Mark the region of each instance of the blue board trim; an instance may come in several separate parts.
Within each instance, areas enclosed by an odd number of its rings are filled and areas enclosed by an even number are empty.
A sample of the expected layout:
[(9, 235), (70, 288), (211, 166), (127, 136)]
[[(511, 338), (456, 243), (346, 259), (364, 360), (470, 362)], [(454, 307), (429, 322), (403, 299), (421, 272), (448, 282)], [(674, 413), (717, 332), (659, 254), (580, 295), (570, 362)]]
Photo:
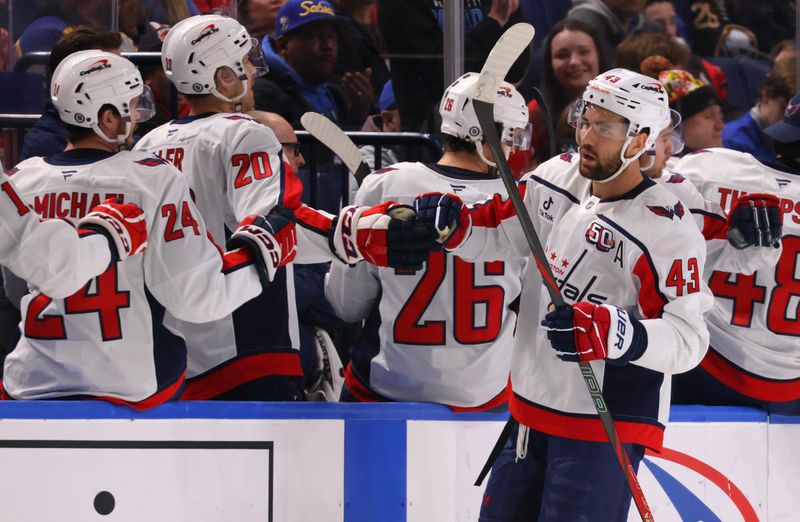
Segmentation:
[[(0, 419), (180, 419), (185, 418), (200, 419), (314, 419), (379, 420), (482, 421), (506, 422), (509, 413), (472, 412), (468, 413), (455, 413), (443, 406), (431, 404), (403, 403), (276, 403), (254, 402), (191, 401), (167, 403), (147, 412), (138, 412), (128, 407), (97, 401), (0, 401)], [(735, 407), (673, 406), (670, 418), (670, 422), (766, 422), (768, 416), (765, 412), (751, 408)], [(789, 417), (773, 415), (770, 422), (778, 424), (800, 424), (800, 417)]]
[(406, 463), (407, 443), (406, 421), (401, 419), (376, 421), (369, 419), (350, 420), (345, 423), (345, 462), (349, 464), (344, 468), (344, 519), (349, 522), (360, 521), (406, 521), (407, 471)]

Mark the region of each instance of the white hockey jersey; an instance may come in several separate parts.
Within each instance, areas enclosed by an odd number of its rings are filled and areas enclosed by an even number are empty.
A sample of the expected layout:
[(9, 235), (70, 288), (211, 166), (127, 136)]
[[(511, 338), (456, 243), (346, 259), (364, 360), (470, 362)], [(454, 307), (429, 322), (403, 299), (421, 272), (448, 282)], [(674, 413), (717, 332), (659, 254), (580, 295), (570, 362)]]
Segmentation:
[[(715, 296), (714, 307), (707, 317), (710, 335), (710, 350), (700, 366), (718, 380), (740, 393), (763, 401), (784, 401), (800, 399), (800, 267), (800, 172), (775, 168), (762, 164), (749, 154), (726, 149), (708, 149), (684, 156), (675, 168), (675, 172), (691, 180), (705, 198), (713, 200), (727, 211), (743, 193), (769, 193), (779, 196), (784, 220), (783, 250), (776, 264), (751, 274), (724, 271), (712, 265), (707, 267), (706, 278)], [(762, 248), (754, 250), (770, 251), (775, 249)]]
[[(330, 217), (301, 205), (302, 184), (281, 160), (282, 148), (271, 129), (243, 114), (209, 113), (175, 120), (154, 129), (137, 143), (136, 150), (151, 152), (173, 163), (185, 176), (210, 232), (219, 242), (224, 242), (242, 219), (250, 214), (265, 214), (279, 204), (295, 210), (298, 220), (298, 260), (305, 260), (310, 252), (324, 252), (323, 262), (331, 259), (326, 234), (330, 224)], [(255, 379), (272, 375), (302, 377), (299, 355), (299, 337), (293, 271), (291, 265), (278, 270), (274, 279), (261, 295), (229, 316), (212, 323), (198, 325), (176, 320), (173, 324), (185, 337), (189, 351), (185, 399), (209, 399)], [(312, 213), (309, 223), (303, 218)]]
[(90, 395), (143, 410), (174, 397), (183, 382), (186, 364), (186, 343), (162, 324), (165, 310), (182, 320), (202, 322), (218, 319), (260, 293), (261, 285), (249, 252), (238, 250), (224, 257), (208, 236), (202, 217), (191, 199), (187, 185), (178, 172), (164, 160), (142, 152), (121, 152), (115, 155), (95, 149), (73, 149), (49, 158), (31, 158), (19, 164), (14, 179), (22, 197), (31, 202), (36, 213), (46, 218), (61, 218), (75, 222), (95, 205), (113, 195), (141, 206), (148, 226), (148, 246), (144, 254), (112, 265), (97, 278), (63, 300), (34, 291), (22, 300), (22, 338), (5, 362), (3, 384), (8, 394), (14, 399), (37, 399)]
[[(519, 298), (525, 259), (471, 263), (443, 251), (431, 253), (425, 268), (419, 272), (401, 271), (361, 263), (353, 268), (334, 262), (326, 282), (326, 296), (339, 316), (348, 321), (367, 319), (365, 330), (353, 351), (346, 375), (349, 390), (362, 401), (385, 400), (432, 402), (445, 404), (458, 409), (486, 409), (505, 403)], [(358, 192), (355, 204), (371, 206), (389, 200), (410, 205), (418, 194), (434, 191), (456, 193), (466, 202), (481, 201), (495, 193), (506, 193), (502, 180), (469, 170), (418, 163), (400, 163), (367, 176)]]
[(82, 233), (80, 238), (73, 226), (62, 220), (40, 220), (19, 195), (13, 181), (0, 169), (0, 264), (4, 265), (44, 293), (55, 298), (63, 298), (77, 291), (91, 279), (105, 271), (112, 261), (107, 238), (99, 233)]
[[(534, 223), (565, 301), (571, 303), (580, 301), (621, 306), (641, 319), (648, 336), (648, 347), (640, 358), (621, 368), (597, 361), (592, 364), (622, 441), (660, 448), (669, 410), (671, 375), (694, 368), (705, 354), (709, 339), (703, 315), (714, 301), (701, 276), (706, 255), (703, 237), (676, 197), (648, 178), (624, 195), (604, 201), (591, 194), (591, 182), (578, 173), (578, 155), (564, 154), (540, 165), (521, 187), (525, 203)], [(548, 434), (582, 440), (603, 441), (607, 439), (577, 364), (559, 360), (541, 328), (533, 340), (517, 338), (512, 365), (513, 395), (509, 401), (512, 414), (521, 423)], [(491, 201), (471, 207), (472, 232), (456, 253), (468, 259), (495, 259), (531, 255), (511, 202), (496, 195)], [(544, 316), (549, 304), (546, 289), (542, 286), (538, 316)], [(520, 322), (529, 321), (525, 308), (521, 310)]]
[(693, 184), (682, 175), (665, 169), (664, 174), (655, 180), (678, 197), (692, 216), (705, 239), (707, 248), (706, 271), (720, 270), (750, 274), (759, 269), (772, 267), (776, 264), (781, 252), (780, 248), (760, 247), (737, 249), (731, 245), (726, 236), (727, 230), (727, 214), (716, 201), (706, 199)]

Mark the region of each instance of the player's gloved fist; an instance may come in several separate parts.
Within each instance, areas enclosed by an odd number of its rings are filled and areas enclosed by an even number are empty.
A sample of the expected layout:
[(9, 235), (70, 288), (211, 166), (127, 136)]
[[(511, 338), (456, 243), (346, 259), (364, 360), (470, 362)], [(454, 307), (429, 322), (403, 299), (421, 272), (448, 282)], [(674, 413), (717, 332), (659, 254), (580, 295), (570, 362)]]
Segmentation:
[(611, 305), (597, 305), (587, 302), (579, 302), (572, 305), (565, 305), (546, 314), (541, 324), (547, 332), (547, 337), (560, 360), (573, 362), (605, 359), (609, 364), (624, 365), (639, 358), (647, 347), (647, 335), (644, 326), (635, 318), (622, 309)]
[(110, 198), (103, 203), (95, 207), (78, 222), (78, 230), (90, 230), (104, 235), (108, 240), (111, 248), (112, 258), (116, 261), (124, 261), (129, 256), (139, 254), (145, 250), (147, 243), (147, 226), (142, 209), (138, 205), (131, 203), (118, 203), (115, 198)]
[(471, 220), (466, 206), (459, 197), (452, 194), (434, 193), (426, 193), (416, 197), (414, 204), (414, 208), (417, 214), (417, 219), (427, 224), (436, 235), (438, 243), (448, 249), (457, 248), (466, 237), (471, 227)]
[(334, 221), (329, 234), (330, 249), (345, 263), (353, 264), (365, 259), (376, 266), (415, 270), (421, 269), (422, 265), (435, 245), (430, 229), (423, 223), (415, 219), (415, 212), (411, 206), (387, 202), (374, 207), (354, 206), (345, 207)]
[(262, 285), (266, 286), (273, 281), (277, 269), (292, 261), (295, 257), (297, 240), (296, 235), (294, 214), (289, 208), (277, 206), (267, 215), (250, 215), (244, 218), (236, 230), (231, 236), (226, 245), (228, 249), (242, 247), (246, 248), (256, 256), (256, 265), (261, 279)]
[(775, 248), (779, 247), (782, 234), (783, 217), (780, 208), (780, 201), (776, 196), (767, 194), (747, 194), (738, 199), (729, 213), (727, 239), (736, 249), (742, 249), (750, 247), (771, 246)]

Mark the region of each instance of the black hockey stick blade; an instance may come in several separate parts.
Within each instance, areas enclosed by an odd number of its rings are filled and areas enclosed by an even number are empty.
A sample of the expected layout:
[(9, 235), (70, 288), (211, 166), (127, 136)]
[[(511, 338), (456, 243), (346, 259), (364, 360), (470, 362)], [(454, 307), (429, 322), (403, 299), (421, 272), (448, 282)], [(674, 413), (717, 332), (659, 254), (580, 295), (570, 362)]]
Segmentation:
[(476, 486), (481, 486), (485, 478), (488, 474), (497, 458), (511, 435), (513, 429), (517, 427), (518, 423), (513, 416), (509, 416), (508, 420), (504, 426), (494, 446), (490, 455), (479, 474), (474, 484)]
[(350, 138), (335, 124), (323, 115), (313, 112), (306, 112), (301, 118), (301, 123), (307, 131), (337, 155), (354, 175), (359, 186), (361, 185), (365, 177), (372, 171), (365, 161), (362, 154)]
[[(474, 109), (482, 130), (484, 141), (490, 148), (499, 173), (507, 190), (525, 236), (554, 306), (559, 307), (565, 304), (558, 285), (553, 277), (547, 259), (509, 167), (495, 126), (494, 115), (494, 103), (497, 90), (512, 64), (533, 37), (533, 28), (527, 24), (516, 24), (506, 31), (489, 54), (476, 86), (476, 97), (473, 101)], [(617, 431), (598, 382), (589, 362), (580, 362), (579, 366), (595, 407), (627, 481), (637, 508), (643, 521), (649, 522), (653, 521), (653, 516)], [(497, 455), (493, 452), (484, 468), (492, 466)], [(502, 442), (499, 439), (495, 447)]]

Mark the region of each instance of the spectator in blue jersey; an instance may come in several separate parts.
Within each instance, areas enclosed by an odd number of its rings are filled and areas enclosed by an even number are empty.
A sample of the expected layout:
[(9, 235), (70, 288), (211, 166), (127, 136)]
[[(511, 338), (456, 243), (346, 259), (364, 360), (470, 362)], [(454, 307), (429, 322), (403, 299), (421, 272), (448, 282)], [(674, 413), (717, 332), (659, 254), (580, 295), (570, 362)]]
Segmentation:
[(775, 63), (767, 75), (763, 85), (756, 105), (740, 118), (726, 124), (722, 132), (723, 147), (749, 153), (763, 163), (769, 163), (775, 161), (776, 157), (771, 141), (768, 136), (764, 133), (764, 129), (782, 120), (785, 109), (793, 94), (797, 89), (795, 71), (796, 60), (793, 56)]
[[(405, 0), (378, 3), (378, 22), (389, 52), (393, 84), (404, 130), (438, 132), (438, 104), (445, 87), (443, 83), (443, 30), (444, 16), (442, 0)], [(464, 34), (464, 72), (479, 72), (491, 49), (507, 27), (523, 20), (518, 0), (465, 0), (463, 4)], [(511, 84), (523, 78), (530, 54), (526, 51), (516, 62), (506, 78)]]
[[(21, 160), (36, 156), (48, 157), (63, 151), (67, 143), (67, 136), (57, 111), (48, 98), (43, 114), (25, 136), (21, 154)], [(58, 65), (69, 55), (81, 50), (98, 49), (118, 54), (121, 43), (121, 38), (119, 34), (87, 26), (79, 26), (61, 38), (53, 47), (48, 64), (48, 79), (52, 74)]]
[(279, 10), (272, 45), (273, 49), (283, 62), (279, 67), (273, 67), (265, 76), (257, 78), (254, 84), (255, 108), (280, 114), (296, 128), (303, 113), (313, 111), (323, 114), (341, 126), (359, 128), (364, 121), (374, 97), (369, 80), (369, 74), (355, 73), (353, 81), (357, 87), (345, 88), (332, 83), (333, 71), (338, 55), (338, 37), (335, 24), (342, 22), (326, 0), (290, 0)]

